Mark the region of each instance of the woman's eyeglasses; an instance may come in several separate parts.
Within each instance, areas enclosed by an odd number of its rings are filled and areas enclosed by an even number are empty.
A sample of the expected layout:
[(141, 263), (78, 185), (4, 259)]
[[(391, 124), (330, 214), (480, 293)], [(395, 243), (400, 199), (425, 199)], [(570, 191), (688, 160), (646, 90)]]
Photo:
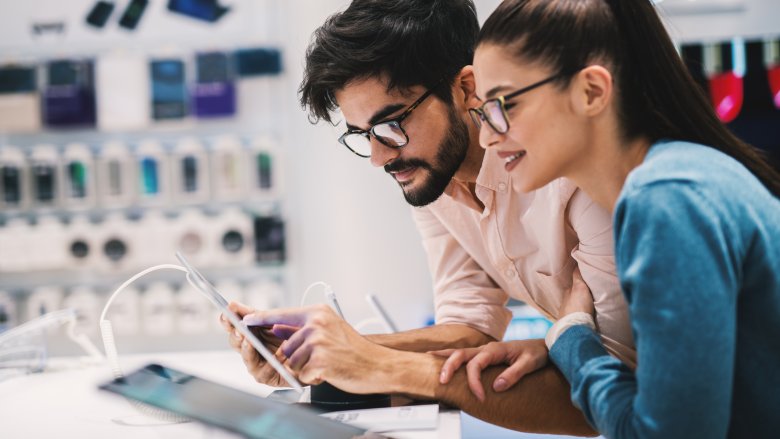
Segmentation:
[(509, 123), (506, 105), (507, 100), (528, 92), (560, 78), (565, 75), (559, 73), (508, 94), (494, 98), (485, 101), (481, 107), (473, 108), (469, 109), (469, 113), (473, 121), (477, 127), (481, 128), (482, 122), (487, 122), (490, 127), (498, 134), (504, 134), (508, 132), (509, 128)]

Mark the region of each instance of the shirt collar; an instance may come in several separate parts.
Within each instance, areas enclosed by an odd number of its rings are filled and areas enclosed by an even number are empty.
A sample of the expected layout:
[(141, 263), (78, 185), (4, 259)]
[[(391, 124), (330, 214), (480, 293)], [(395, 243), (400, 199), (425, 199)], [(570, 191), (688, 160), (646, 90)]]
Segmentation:
[[(484, 205), (486, 210), (490, 208), (492, 199), (491, 194), (498, 192), (506, 192), (510, 186), (509, 175), (504, 169), (503, 162), (494, 151), (487, 150), (484, 156), (482, 164), (476, 180), (476, 195), (480, 202)], [(452, 199), (473, 209), (481, 212), (483, 209), (474, 199), (468, 187), (467, 183), (453, 179), (451, 180), (444, 193)]]

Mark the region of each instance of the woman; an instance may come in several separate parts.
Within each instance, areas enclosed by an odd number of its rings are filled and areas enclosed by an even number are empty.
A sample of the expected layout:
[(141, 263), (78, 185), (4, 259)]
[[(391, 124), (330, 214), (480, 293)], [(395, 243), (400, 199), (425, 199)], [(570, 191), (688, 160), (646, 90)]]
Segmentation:
[[(721, 123), (683, 65), (650, 0), (507, 0), (489, 17), (481, 32), (474, 62), (478, 95), (485, 103), (471, 112), (481, 127), (480, 142), (490, 153), (502, 157), (516, 189), (530, 191), (565, 176), (613, 213), (618, 273), (629, 307), (638, 356), (635, 372), (607, 354), (593, 329), (593, 300), (585, 287), (574, 286), (547, 338), (550, 357), (571, 383), (573, 402), (582, 409), (589, 422), (606, 437), (712, 438), (775, 437), (780, 429), (780, 250), (780, 177), (753, 148), (736, 139)], [(454, 369), (470, 358), (469, 374), (479, 374), (481, 367), (513, 357), (514, 342), (455, 352), (445, 364), (441, 382), (446, 382)]]

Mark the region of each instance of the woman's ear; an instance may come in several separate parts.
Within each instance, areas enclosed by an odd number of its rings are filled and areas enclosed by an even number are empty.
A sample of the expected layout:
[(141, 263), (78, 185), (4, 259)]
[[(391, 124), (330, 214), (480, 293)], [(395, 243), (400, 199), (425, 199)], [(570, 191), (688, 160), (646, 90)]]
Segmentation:
[(456, 104), (462, 103), (466, 109), (476, 107), (480, 105), (480, 101), (476, 98), (476, 85), (473, 67), (474, 66), (468, 65), (462, 68), (455, 80), (453, 87), (453, 99)]
[(592, 117), (601, 114), (611, 103), (613, 99), (613, 78), (609, 70), (599, 65), (591, 65), (581, 70), (575, 77), (573, 84), (573, 93), (575, 109), (583, 115)]

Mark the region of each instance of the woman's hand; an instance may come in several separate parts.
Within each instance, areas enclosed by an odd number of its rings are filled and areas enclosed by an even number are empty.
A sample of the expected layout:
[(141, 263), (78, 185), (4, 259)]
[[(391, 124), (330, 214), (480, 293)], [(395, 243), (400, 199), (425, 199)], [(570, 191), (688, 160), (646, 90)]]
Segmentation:
[(593, 315), (595, 311), (593, 298), (590, 290), (581, 275), (578, 267), (573, 271), (572, 280), (572, 286), (568, 294), (564, 299), (561, 308), (559, 318), (575, 312), (584, 312)]
[(449, 357), (442, 367), (440, 378), (442, 384), (448, 383), (454, 374), (464, 363), (468, 362), (466, 367), (469, 386), (472, 392), (480, 401), (484, 401), (484, 391), (480, 378), (482, 370), (491, 365), (504, 364), (508, 365), (507, 369), (500, 374), (493, 383), (493, 389), (498, 392), (504, 391), (518, 382), (523, 376), (543, 367), (548, 361), (548, 352), (543, 339), (503, 342), (492, 342), (480, 347), (463, 349), (450, 349), (430, 352), (435, 355)]

